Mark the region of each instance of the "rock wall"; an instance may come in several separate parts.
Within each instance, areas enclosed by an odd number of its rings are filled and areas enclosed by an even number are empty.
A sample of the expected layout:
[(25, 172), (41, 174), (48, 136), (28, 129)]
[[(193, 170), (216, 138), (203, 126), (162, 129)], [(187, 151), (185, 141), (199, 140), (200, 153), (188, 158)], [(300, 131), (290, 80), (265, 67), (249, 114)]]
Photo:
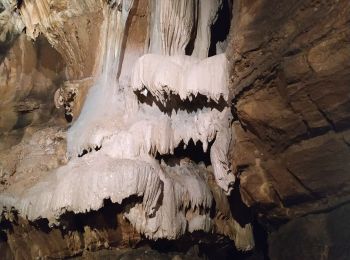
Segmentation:
[[(350, 102), (349, 98), (350, 76), (349, 71), (350, 61), (349, 28), (350, 6), (348, 1), (241, 1), (234, 1), (233, 16), (228, 52), (229, 59), (232, 63), (231, 78), (234, 105), (237, 121), (234, 125), (237, 135), (237, 139), (232, 156), (232, 161), (240, 178), (240, 189), (244, 201), (253, 208), (262, 221), (273, 230), (286, 221), (311, 214), (319, 210), (325, 210), (347, 202), (349, 198), (350, 167), (349, 163), (350, 153), (348, 138), (349, 130)], [(334, 253), (326, 250), (320, 255), (320, 250), (305, 242), (312, 237), (299, 240), (297, 234), (312, 234), (316, 238), (320, 227), (308, 226), (305, 221), (319, 221), (310, 216), (292, 222), (289, 228), (281, 228), (270, 241), (271, 259), (310, 259), (312, 253), (315, 259), (339, 259), (348, 257), (348, 252), (344, 249), (335, 257)], [(289, 258), (284, 257), (288, 254), (283, 247), (291, 245), (293, 238), (297, 246), (290, 251)], [(320, 247), (327, 248), (330, 238), (325, 239), (321, 236), (318, 240)], [(288, 236), (292, 239), (289, 242), (281, 239)], [(340, 234), (348, 232), (339, 230)], [(300, 230), (297, 223), (301, 224)]]
[[(348, 240), (350, 236), (349, 229), (349, 205), (345, 204), (335, 208), (330, 208), (325, 211), (311, 214), (291, 221), (282, 227), (276, 232), (272, 234), (269, 240), (270, 246), (270, 253), (271, 259), (347, 259), (350, 253), (349, 250)], [(288, 250), (285, 250), (286, 245), (288, 245)]]

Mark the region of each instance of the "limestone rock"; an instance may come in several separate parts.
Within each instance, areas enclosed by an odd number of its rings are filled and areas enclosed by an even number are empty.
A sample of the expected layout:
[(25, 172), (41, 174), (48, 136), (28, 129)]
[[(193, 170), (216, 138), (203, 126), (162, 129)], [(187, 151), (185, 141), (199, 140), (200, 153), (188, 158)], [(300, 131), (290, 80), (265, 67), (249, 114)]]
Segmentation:
[[(238, 131), (232, 162), (240, 175), (242, 195), (270, 231), (280, 228), (276, 235), (272, 234), (269, 249), (272, 259), (291, 258), (305, 259), (314, 257), (318, 259), (329, 259), (348, 258), (347, 247), (340, 246), (339, 255), (333, 255), (331, 247), (328, 243), (338, 243), (336, 238), (330, 238), (326, 233), (320, 234), (315, 230), (325, 230), (320, 216), (309, 216), (280, 227), (286, 221), (320, 210), (327, 211), (348, 200), (350, 176), (348, 161), (349, 149), (347, 138), (349, 129), (350, 102), (348, 93), (350, 84), (349, 63), (349, 30), (350, 4), (346, 1), (234, 1), (233, 18), (227, 55), (232, 64), (230, 77), (237, 117), (240, 123), (235, 126)], [(287, 244), (296, 245), (291, 251), (285, 249)], [(319, 241), (320, 247), (315, 246)], [(338, 228), (332, 225), (333, 230)]]

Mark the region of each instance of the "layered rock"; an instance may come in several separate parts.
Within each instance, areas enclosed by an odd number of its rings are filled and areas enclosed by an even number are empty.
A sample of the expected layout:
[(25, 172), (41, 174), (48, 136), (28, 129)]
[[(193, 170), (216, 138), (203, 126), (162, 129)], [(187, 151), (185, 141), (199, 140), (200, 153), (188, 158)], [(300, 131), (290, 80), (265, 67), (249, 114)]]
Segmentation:
[[(267, 226), (275, 227), (287, 220), (312, 213), (319, 210), (325, 210), (348, 201), (350, 176), (348, 136), (350, 111), (349, 90), (349, 28), (350, 7), (348, 1), (258, 1), (254, 2), (235, 1), (228, 56), (232, 63), (231, 78), (236, 117), (240, 121), (235, 125), (237, 140), (232, 159), (241, 182), (241, 192), (246, 203), (254, 207)], [(297, 229), (282, 228), (278, 236), (270, 241), (271, 256), (274, 260), (282, 258), (282, 247), (275, 249), (275, 244), (283, 243), (279, 239), (285, 236), (295, 237), (297, 233), (313, 232), (313, 226), (309, 229), (304, 226), (303, 232)], [(324, 251), (324, 259), (332, 259), (332, 254)], [(310, 258), (306, 255), (299, 255), (302, 259)], [(346, 251), (342, 251), (342, 258), (346, 256)], [(322, 241), (320, 247), (328, 245)], [(306, 249), (308, 245), (303, 245), (298, 245)]]

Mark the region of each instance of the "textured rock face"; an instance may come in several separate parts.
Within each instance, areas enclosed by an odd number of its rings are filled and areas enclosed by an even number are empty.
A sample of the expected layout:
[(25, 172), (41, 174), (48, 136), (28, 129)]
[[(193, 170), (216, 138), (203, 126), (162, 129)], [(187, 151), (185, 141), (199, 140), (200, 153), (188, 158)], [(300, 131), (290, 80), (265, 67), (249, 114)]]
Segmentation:
[[(224, 235), (232, 240), (237, 249), (247, 250), (254, 246), (250, 218), (242, 219), (239, 197), (252, 209), (255, 217), (270, 232), (268, 253), (272, 259), (322, 259), (347, 258), (349, 251), (344, 241), (348, 240), (347, 222), (350, 179), (349, 118), (350, 54), (349, 35), (350, 4), (346, 1), (286, 1), (165, 0), (73, 1), (24, 0), (19, 2), (2, 0), (0, 9), (0, 205), (6, 207), (1, 216), (0, 249), (7, 258), (63, 257), (79, 255), (104, 248), (135, 246), (146, 237), (150, 239), (179, 239), (183, 236), (195, 237), (198, 231), (201, 242), (207, 240), (208, 234), (213, 234), (217, 246)], [(225, 8), (232, 12), (230, 34), (226, 41), (213, 28), (224, 28), (220, 14)], [(286, 245), (292, 253), (286, 254)]]
[(25, 127), (31, 125), (39, 125), (46, 122), (55, 120), (54, 115), (55, 113), (51, 98), (63, 77), (64, 62), (60, 56), (49, 44), (45, 38), (39, 36), (36, 42), (31, 42), (29, 38), (23, 34), (19, 35), (25, 28), (18, 9), (17, 1), (7, 0), (2, 0), (0, 4), (0, 83), (0, 133), (1, 139), (0, 146), (2, 150), (7, 149), (20, 142), (22, 135), (23, 137)]
[[(271, 244), (270, 249), (270, 253), (271, 259), (347, 259), (350, 253), (349, 250), (348, 240), (350, 236), (349, 229), (349, 205), (343, 205), (338, 208), (332, 209), (326, 212), (321, 212), (296, 219), (288, 223), (275, 233), (271, 235), (269, 242)], [(289, 250), (285, 250), (285, 245), (289, 245)]]
[[(349, 159), (350, 153), (348, 138), (349, 130), (350, 102), (349, 98), (350, 76), (349, 72), (350, 60), (349, 30), (350, 6), (348, 1), (235, 1), (228, 56), (232, 63), (231, 80), (237, 117), (240, 123), (235, 124), (237, 139), (232, 161), (240, 174), (241, 192), (246, 203), (254, 207), (270, 225), (300, 216), (307, 215), (317, 210), (330, 208), (348, 200), (349, 193), (350, 171)], [(278, 241), (285, 236), (295, 237), (289, 241), (299, 240), (295, 234), (313, 233), (314, 224), (309, 226), (301, 219), (303, 231), (299, 230), (298, 221), (294, 222), (294, 228), (283, 228), (270, 240), (271, 255), (273, 259), (285, 259), (281, 254), (287, 241)], [(308, 245), (301, 242), (296, 245), (304, 248), (299, 258), (310, 259), (306, 253)], [(326, 250), (322, 257), (313, 256), (318, 259), (337, 259), (334, 254)], [(326, 248), (331, 238), (320, 238), (320, 247)], [(348, 252), (342, 250), (339, 256), (347, 258)], [(311, 216), (307, 221), (319, 221)], [(321, 249), (312, 248), (313, 253)], [(291, 252), (300, 252), (297, 248)], [(292, 254), (289, 259), (295, 259)]]
[(100, 24), (102, 23), (103, 1), (88, 1), (78, 0), (70, 1), (62, 0), (54, 1), (42, 0), (38, 1), (30, 0), (25, 0), (21, 5), (19, 11), (28, 36), (35, 40), (42, 33), (49, 42), (62, 56), (66, 63), (66, 75), (71, 80), (92, 76), (98, 57), (99, 39), (99, 34)]

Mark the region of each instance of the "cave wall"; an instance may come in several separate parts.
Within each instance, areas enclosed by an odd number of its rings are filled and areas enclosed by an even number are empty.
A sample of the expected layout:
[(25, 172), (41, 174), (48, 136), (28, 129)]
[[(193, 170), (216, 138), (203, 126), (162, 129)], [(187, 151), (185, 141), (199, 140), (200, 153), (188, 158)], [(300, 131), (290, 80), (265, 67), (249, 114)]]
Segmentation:
[[(270, 259), (347, 259), (350, 253), (348, 243), (350, 235), (349, 228), (349, 204), (344, 204), (334, 208), (330, 208), (324, 211), (315, 213), (302, 217), (294, 219), (283, 226), (276, 232), (272, 233), (269, 239), (270, 248), (269, 249)], [(288, 246), (288, 250), (285, 250), (286, 246)]]
[[(232, 63), (231, 76), (231, 84), (237, 121), (234, 125), (237, 135), (237, 142), (233, 148), (232, 162), (240, 178), (240, 188), (243, 199), (256, 213), (264, 224), (273, 231), (286, 221), (311, 214), (320, 210), (326, 210), (349, 201), (350, 164), (349, 130), (350, 102), (349, 98), (350, 82), (350, 57), (349, 30), (350, 5), (348, 1), (241, 1), (234, 1), (233, 17), (227, 54)], [(310, 244), (304, 242), (309, 239), (316, 238), (318, 233), (325, 228), (330, 230), (334, 228), (346, 236), (348, 231), (330, 225), (325, 221), (317, 227), (318, 217), (309, 216), (292, 222), (276, 233), (270, 241), (271, 259), (296, 259), (308, 259), (315, 251), (308, 251)], [(283, 251), (285, 246), (289, 247), (298, 239), (297, 234), (306, 234), (306, 238), (300, 240), (288, 258)], [(332, 238), (320, 236), (317, 240), (324, 249)], [(333, 253), (325, 251), (322, 259), (337, 259)], [(336, 256), (346, 257), (348, 253), (344, 250)], [(327, 218), (336, 219), (332, 213)], [(278, 240), (290, 236), (289, 240)], [(301, 224), (300, 230), (296, 222)]]
[[(227, 2), (227, 7), (233, 8), (229, 39), (216, 45), (218, 54), (227, 44), (226, 55), (230, 64), (230, 97), (233, 117), (232, 132), (234, 137), (229, 150), (232, 170), (237, 178), (235, 189), (256, 220), (269, 234), (267, 254), (273, 259), (330, 259), (345, 258), (350, 253), (344, 241), (348, 239), (347, 222), (350, 180), (350, 134), (349, 130), (350, 104), (350, 42), (350, 5), (348, 1), (306, 0), (266, 0), (252, 1), (236, 0)], [(61, 1), (55, 5), (47, 5), (46, 1), (39, 1), (40, 8), (34, 8), (34, 2), (27, 0), (17, 15), (22, 15), (27, 35), (15, 33), (1, 42), (0, 51), (0, 106), (1, 190), (14, 183), (13, 190), (20, 190), (22, 186), (29, 186), (56, 168), (67, 163), (66, 153), (66, 124), (64, 116), (74, 123), (81, 111), (86, 97), (101, 62), (101, 32), (103, 5), (101, 1)], [(137, 8), (131, 11), (131, 19), (127, 21), (126, 40), (122, 44), (124, 51), (121, 55), (124, 61), (119, 72), (120, 82), (128, 82), (133, 64), (142, 53), (149, 48), (145, 39), (150, 32), (147, 25), (152, 19), (149, 15), (146, 1), (135, 1)], [(216, 210), (214, 231), (234, 238), (236, 223), (227, 211), (229, 201), (214, 183), (214, 177), (209, 174), (210, 189), (218, 206)], [(33, 257), (41, 253), (46, 254), (56, 250), (72, 255), (87, 248), (90, 242), (83, 242), (89, 231), (75, 233), (65, 240), (61, 236), (62, 230), (52, 230), (52, 241), (61, 241), (56, 245), (31, 252)], [(27, 225), (25, 230), (18, 228), (16, 234), (5, 239), (11, 239), (12, 251), (25, 245), (17, 233), (36, 234), (33, 224), (20, 220), (17, 224)], [(201, 28), (198, 37), (204, 37), (205, 46), (194, 47), (193, 54), (201, 57), (208, 52), (208, 41), (205, 34), (215, 19), (209, 15), (208, 23)], [(101, 241), (109, 243), (108, 231), (90, 243), (105, 247)], [(79, 237), (73, 249), (67, 249), (75, 236)], [(198, 5), (201, 16), (205, 11), (206, 4)], [(181, 52), (189, 52), (179, 40)], [(22, 29), (19, 23), (16, 28), (6, 27), (9, 31)], [(186, 43), (191, 42), (192, 35), (188, 33)], [(210, 45), (209, 54), (216, 53)], [(125, 227), (133, 234), (128, 222)], [(0, 247), (7, 248), (7, 244), (1, 243)], [(286, 246), (290, 247), (290, 253), (285, 251)], [(42, 242), (40, 235), (34, 239)], [(29, 171), (32, 179), (26, 178)], [(192, 25), (193, 21), (185, 21)]]

